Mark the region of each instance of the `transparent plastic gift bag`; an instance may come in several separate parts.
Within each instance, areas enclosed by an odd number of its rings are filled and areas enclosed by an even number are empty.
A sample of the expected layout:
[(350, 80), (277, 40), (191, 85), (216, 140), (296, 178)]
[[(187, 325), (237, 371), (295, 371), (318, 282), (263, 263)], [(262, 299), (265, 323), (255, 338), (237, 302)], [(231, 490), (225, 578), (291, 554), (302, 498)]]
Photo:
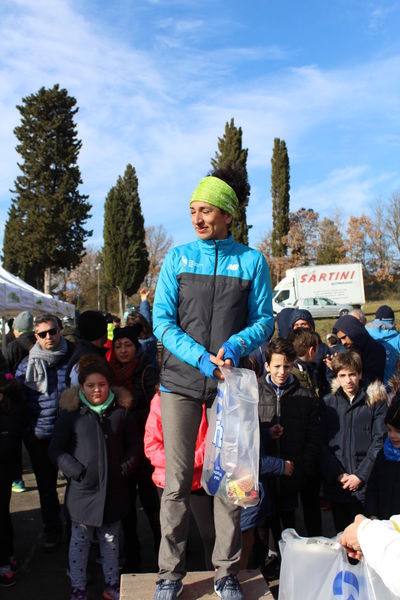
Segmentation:
[(279, 543), (282, 559), (279, 583), (279, 600), (400, 600), (385, 585), (376, 572), (368, 566), (364, 559), (353, 565), (349, 563), (346, 552), (339, 542), (339, 536), (331, 539), (322, 537), (307, 538), (299, 536), (294, 529), (285, 529), (282, 534), (282, 538)]
[(212, 408), (207, 435), (203, 470), (201, 482), (205, 490), (211, 495), (219, 496), (235, 504), (245, 507), (256, 505), (259, 500), (259, 483), (258, 485), (260, 439), (259, 435), (258, 404), (259, 397), (257, 380), (254, 372), (247, 369), (221, 367), (225, 380), (218, 383), (217, 395)]

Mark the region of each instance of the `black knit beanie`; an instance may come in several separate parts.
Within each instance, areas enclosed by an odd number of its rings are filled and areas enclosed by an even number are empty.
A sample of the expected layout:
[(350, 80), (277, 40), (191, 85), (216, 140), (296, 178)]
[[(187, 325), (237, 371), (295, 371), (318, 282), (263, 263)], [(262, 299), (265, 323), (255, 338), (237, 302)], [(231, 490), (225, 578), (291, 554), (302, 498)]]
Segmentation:
[(103, 314), (98, 311), (88, 310), (79, 315), (77, 322), (80, 333), (82, 339), (89, 341), (93, 341), (100, 338), (107, 335), (107, 321)]
[(385, 423), (391, 425), (396, 428), (400, 430), (400, 395), (394, 396), (385, 416)]
[(139, 349), (138, 332), (141, 328), (137, 326), (127, 326), (122, 328), (120, 327), (115, 328), (113, 332), (113, 343), (114, 345), (117, 339), (127, 338), (131, 340), (137, 349)]

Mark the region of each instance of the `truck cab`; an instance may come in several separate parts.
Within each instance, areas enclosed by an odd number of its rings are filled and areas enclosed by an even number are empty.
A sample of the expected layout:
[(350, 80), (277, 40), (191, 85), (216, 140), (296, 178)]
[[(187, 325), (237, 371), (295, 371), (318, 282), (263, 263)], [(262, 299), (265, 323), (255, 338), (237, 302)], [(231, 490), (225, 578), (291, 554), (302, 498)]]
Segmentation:
[(277, 284), (272, 293), (272, 298), (273, 310), (274, 314), (278, 314), (286, 306), (292, 306), (296, 303), (297, 298), (295, 290), (295, 283), (293, 277), (285, 277)]

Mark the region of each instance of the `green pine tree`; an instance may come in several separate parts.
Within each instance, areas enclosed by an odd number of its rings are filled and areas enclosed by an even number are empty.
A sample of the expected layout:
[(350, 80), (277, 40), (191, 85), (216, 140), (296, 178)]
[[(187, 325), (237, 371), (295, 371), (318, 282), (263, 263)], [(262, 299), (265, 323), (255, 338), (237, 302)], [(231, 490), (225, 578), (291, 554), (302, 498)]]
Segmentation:
[(271, 174), (272, 217), (273, 224), (272, 235), (272, 253), (273, 257), (285, 256), (287, 252), (287, 246), (283, 239), (288, 233), (289, 229), (289, 220), (290, 188), (289, 181), (290, 177), (289, 164), (289, 160), (285, 141), (275, 137), (272, 157), (271, 162), (272, 167)]
[(144, 220), (141, 209), (141, 204), (138, 192), (138, 181), (134, 167), (128, 163), (123, 177), (118, 177), (117, 183), (109, 192), (105, 202), (104, 225), (104, 247), (103, 252), (105, 272), (108, 280), (119, 292), (121, 317), (124, 311), (124, 297), (134, 294), (138, 289), (146, 274), (149, 266), (148, 253), (145, 242)]
[(23, 160), (18, 164), (21, 174), (16, 178), (12, 192), (14, 196), (5, 229), (3, 255), (5, 268), (36, 285), (43, 281), (44, 273), (63, 268), (72, 268), (79, 263), (84, 253), (84, 241), (93, 233), (84, 228), (91, 206), (87, 201), (88, 196), (79, 193), (79, 186), (82, 182), (80, 171), (77, 161), (82, 144), (78, 139), (74, 117), (78, 111), (75, 98), (69, 96), (67, 91), (56, 85), (50, 89), (42, 88), (35, 94), (25, 97), (17, 108), (21, 115), (21, 124), (14, 129), (18, 142), (16, 149)]
[(233, 220), (231, 229), (234, 239), (238, 242), (248, 245), (248, 231), (252, 226), (247, 225), (246, 214), (246, 209), (249, 201), (250, 191), (246, 166), (247, 162), (248, 149), (242, 149), (242, 128), (236, 128), (233, 117), (229, 123), (226, 123), (223, 137), (218, 138), (218, 150), (215, 154), (215, 158), (211, 159), (212, 170), (209, 174), (220, 178), (230, 185), (235, 191), (237, 195), (239, 203), (238, 211)]
[(338, 227), (334, 221), (326, 217), (319, 223), (319, 239), (317, 249), (316, 264), (334, 264), (343, 262), (346, 255), (346, 251), (344, 244), (343, 237)]

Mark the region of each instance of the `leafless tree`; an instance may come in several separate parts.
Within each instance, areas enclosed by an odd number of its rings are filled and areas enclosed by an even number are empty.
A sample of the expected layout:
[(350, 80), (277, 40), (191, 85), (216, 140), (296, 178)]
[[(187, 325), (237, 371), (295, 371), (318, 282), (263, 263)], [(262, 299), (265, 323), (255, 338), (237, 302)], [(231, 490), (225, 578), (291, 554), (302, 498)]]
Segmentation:
[(173, 239), (167, 232), (163, 225), (156, 226), (150, 226), (145, 229), (145, 240), (149, 257), (149, 269), (142, 286), (151, 290), (155, 289), (162, 264), (167, 253), (173, 244)]

